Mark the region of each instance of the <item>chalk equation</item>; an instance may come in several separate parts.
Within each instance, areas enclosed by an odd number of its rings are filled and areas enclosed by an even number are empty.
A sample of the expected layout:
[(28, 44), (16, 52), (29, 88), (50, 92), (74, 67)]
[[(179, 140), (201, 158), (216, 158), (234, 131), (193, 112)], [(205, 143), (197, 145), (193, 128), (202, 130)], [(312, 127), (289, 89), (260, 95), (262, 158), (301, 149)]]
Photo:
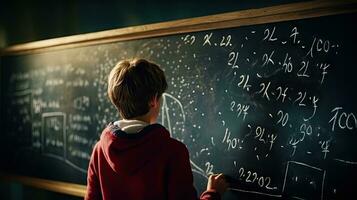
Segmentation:
[[(336, 104), (326, 112), (326, 96), (322, 96), (321, 92), (333, 82), (333, 72), (338, 64), (327, 59), (329, 56), (338, 57), (343, 46), (338, 40), (320, 36), (314, 33), (312, 37), (307, 36), (302, 28), (298, 26), (292, 26), (288, 29), (273, 25), (260, 29), (248, 29), (241, 31), (239, 35), (211, 32), (200, 34), (188, 34), (181, 37), (181, 45), (191, 48), (200, 48), (210, 51), (218, 52), (219, 56), (226, 54), (226, 59), (205, 53), (193, 53), (193, 60), (198, 63), (207, 62), (201, 67), (201, 71), (192, 71), (193, 66), (183, 65), (192, 73), (184, 78), (191, 88), (205, 88), (216, 92), (221, 100), (215, 102), (224, 103), (226, 107), (213, 107), (216, 121), (218, 128), (211, 130), (218, 132), (213, 137), (207, 136), (210, 140), (210, 146), (205, 145), (196, 155), (202, 155), (202, 151), (207, 155), (200, 159), (208, 161), (201, 163), (201, 168), (206, 169), (210, 172), (226, 169), (217, 162), (214, 162), (209, 154), (215, 154), (217, 160), (223, 160), (218, 158), (226, 153), (236, 155), (237, 159), (231, 158), (232, 162), (230, 169), (236, 169), (237, 173), (229, 173), (237, 180), (242, 182), (230, 190), (276, 197), (284, 197), (288, 196), (294, 199), (323, 199), (327, 189), (334, 194), (339, 193), (332, 183), (326, 188), (325, 180), (329, 167), (319, 164), (315, 167), (317, 161), (332, 160), (354, 166), (356, 162), (356, 156), (350, 160), (336, 158), (333, 151), (337, 149), (335, 140), (335, 133), (356, 135), (356, 111), (341, 104)], [(192, 91), (187, 97), (192, 105), (184, 108), (202, 113), (196, 101), (200, 99), (204, 99), (207, 94)], [(280, 171), (285, 171), (285, 174), (264, 170), (257, 170), (256, 165), (268, 165), (276, 165)], [(207, 73), (206, 66), (220, 65), (220, 75)], [(209, 79), (202, 78), (204, 84), (198, 79), (186, 80), (195, 73), (213, 77)], [(274, 163), (278, 154), (282, 154), (283, 163)], [(177, 77), (172, 84), (176, 84), (182, 80)], [(320, 122), (322, 112), (327, 118)], [(221, 86), (219, 90), (215, 90), (213, 86)], [(193, 128), (205, 126), (198, 124)], [(245, 157), (242, 161), (239, 156)], [(188, 55), (181, 58), (187, 59)], [(168, 63), (175, 66), (174, 62)]]

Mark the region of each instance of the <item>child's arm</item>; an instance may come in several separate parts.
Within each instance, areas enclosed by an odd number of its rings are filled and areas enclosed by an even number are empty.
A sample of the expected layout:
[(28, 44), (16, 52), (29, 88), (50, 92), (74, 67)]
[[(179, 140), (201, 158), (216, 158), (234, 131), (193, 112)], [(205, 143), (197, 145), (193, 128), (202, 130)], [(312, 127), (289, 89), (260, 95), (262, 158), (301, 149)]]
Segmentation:
[(172, 145), (173, 153), (170, 157), (167, 174), (168, 200), (197, 200), (197, 193), (193, 185), (193, 177), (190, 164), (189, 155), (187, 148), (181, 143), (175, 141)]
[[(168, 180), (168, 200), (197, 200), (197, 193), (193, 185), (193, 177), (189, 158), (189, 154), (187, 149), (181, 142), (175, 153), (172, 157), (169, 165)], [(208, 182), (207, 186), (207, 190), (201, 195), (200, 200), (220, 200), (222, 195), (227, 188), (227, 184), (222, 174), (218, 175), (214, 175), (210, 176)]]
[(228, 187), (228, 183), (226, 181), (223, 174), (214, 174), (216, 175), (211, 175), (208, 180), (207, 186), (207, 190), (204, 192), (202, 194), (200, 198), (202, 200), (221, 199), (221, 195), (226, 191)]

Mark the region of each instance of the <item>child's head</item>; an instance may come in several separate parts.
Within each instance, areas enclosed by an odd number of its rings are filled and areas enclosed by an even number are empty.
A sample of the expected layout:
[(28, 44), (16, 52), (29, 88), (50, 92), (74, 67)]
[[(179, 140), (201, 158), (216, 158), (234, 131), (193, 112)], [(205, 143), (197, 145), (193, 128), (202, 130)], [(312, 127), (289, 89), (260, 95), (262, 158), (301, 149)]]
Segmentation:
[(154, 99), (159, 99), (167, 88), (167, 84), (164, 73), (159, 66), (144, 59), (134, 59), (132, 60), (124, 60), (119, 62), (111, 71), (108, 78), (108, 94), (111, 101), (124, 119), (132, 119), (144, 115), (150, 111), (150, 102)]

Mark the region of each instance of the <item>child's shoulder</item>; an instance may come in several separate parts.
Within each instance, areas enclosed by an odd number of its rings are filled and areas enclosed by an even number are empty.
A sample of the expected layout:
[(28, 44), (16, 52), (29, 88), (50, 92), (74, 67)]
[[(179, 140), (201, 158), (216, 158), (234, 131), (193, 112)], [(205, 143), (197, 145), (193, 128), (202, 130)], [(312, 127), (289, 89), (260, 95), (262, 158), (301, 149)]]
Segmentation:
[(168, 144), (174, 153), (181, 153), (188, 154), (188, 150), (185, 144), (178, 140), (174, 138), (170, 137), (169, 140), (169, 144)]
[(166, 129), (163, 125), (159, 124), (155, 124), (150, 126), (155, 126), (156, 130), (158, 130), (164, 134), (168, 140), (169, 144), (179, 148), (186, 148), (186, 147), (182, 142), (177, 139), (173, 137), (172, 136), (169, 130)]

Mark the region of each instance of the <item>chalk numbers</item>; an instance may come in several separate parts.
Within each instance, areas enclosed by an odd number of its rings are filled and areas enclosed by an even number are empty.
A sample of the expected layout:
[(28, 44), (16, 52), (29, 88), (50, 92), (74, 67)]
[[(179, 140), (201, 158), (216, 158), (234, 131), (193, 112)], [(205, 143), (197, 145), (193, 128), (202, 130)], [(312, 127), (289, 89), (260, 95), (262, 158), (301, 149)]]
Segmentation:
[(285, 112), (281, 110), (280, 109), (277, 113), (279, 119), (278, 120), (276, 124), (279, 124), (284, 127), (287, 123), (289, 119), (289, 114), (287, 113), (283, 113)]
[(206, 168), (206, 173), (208, 176), (214, 174), (213, 171), (213, 167), (214, 167), (210, 162), (206, 162), (205, 164)]
[(221, 43), (220, 41), (220, 46), (226, 46), (224, 47), (231, 46), (232, 46), (231, 41), (232, 38), (231, 35), (227, 35), (229, 36), (222, 36)]
[(332, 127), (331, 130), (334, 131), (335, 131), (336, 128), (342, 129), (353, 130), (357, 129), (357, 118), (355, 114), (353, 113), (345, 112), (343, 111), (343, 107), (337, 107), (333, 109), (332, 108), (331, 113), (333, 113), (333, 115), (331, 119), (329, 120), (329, 124), (330, 122)]
[(222, 139), (222, 143), (227, 145), (227, 150), (230, 151), (231, 149), (235, 149), (239, 147), (239, 144), (243, 142), (241, 139), (234, 137), (231, 136), (231, 132), (227, 127), (225, 133), (223, 140)]
[(248, 111), (250, 107), (249, 105), (245, 105), (243, 104), (237, 103), (234, 101), (232, 101), (230, 105), (231, 106), (230, 109), (232, 112), (236, 112), (237, 114), (237, 118), (241, 117), (241, 115), (244, 121), (248, 113)]
[(238, 58), (239, 54), (239, 52), (230, 52), (228, 56), (228, 63), (226, 63), (230, 66), (232, 66), (232, 68), (239, 68), (239, 67), (237, 63)]
[(255, 138), (260, 139), (258, 140), (264, 143), (266, 142), (264, 138), (263, 139), (265, 132), (265, 128), (263, 128), (259, 126), (256, 128), (255, 134), (256, 132), (256, 134)]
[(306, 103), (305, 105), (304, 101), (306, 97), (306, 92), (298, 92), (298, 96), (295, 100), (294, 103), (296, 103), (297, 101), (298, 105), (299, 106), (306, 106)]
[(291, 56), (290, 58), (287, 52), (284, 60), (283, 67), (285, 73), (289, 73), (292, 72), (293, 68), (293, 63), (292, 65)]
[(297, 76), (300, 77), (310, 77), (307, 73), (307, 72), (309, 65), (309, 61), (302, 61), (301, 63), (301, 67), (297, 73)]
[(239, 174), (239, 179), (244, 181), (245, 183), (254, 184), (258, 185), (259, 187), (264, 188), (268, 190), (275, 190), (278, 188), (276, 187), (271, 186), (271, 179), (270, 177), (260, 176), (257, 172), (247, 171), (246, 172), (244, 168), (240, 168), (238, 172)]
[(197, 38), (193, 35), (187, 35), (183, 38), (182, 39), (185, 45), (186, 44), (193, 45), (195, 43), (196, 39)]
[(290, 38), (293, 38), (293, 44), (297, 43), (297, 40), (296, 42), (297, 38), (297, 37), (299, 33), (297, 29), (297, 27), (294, 27), (291, 31)]
[(281, 101), (283, 104), (287, 95), (287, 92), (289, 88), (288, 87), (284, 88), (283, 89), (280, 85), (276, 90), (278, 93), (276, 100), (279, 101), (281, 98)]
[(249, 93), (251, 86), (252, 85), (248, 84), (250, 76), (248, 75), (241, 75), (240, 78), (240, 82), (238, 83), (238, 87), (240, 87), (244, 90), (248, 91)]
[(271, 31), (269, 28), (265, 29), (264, 33), (264, 37), (263, 40), (266, 41), (276, 41), (277, 39), (274, 35), (276, 27), (275, 29), (275, 25)]
[(305, 134), (311, 136), (313, 132), (313, 129), (311, 125), (308, 125), (304, 123), (300, 126), (300, 133), (303, 133), (305, 136)]

